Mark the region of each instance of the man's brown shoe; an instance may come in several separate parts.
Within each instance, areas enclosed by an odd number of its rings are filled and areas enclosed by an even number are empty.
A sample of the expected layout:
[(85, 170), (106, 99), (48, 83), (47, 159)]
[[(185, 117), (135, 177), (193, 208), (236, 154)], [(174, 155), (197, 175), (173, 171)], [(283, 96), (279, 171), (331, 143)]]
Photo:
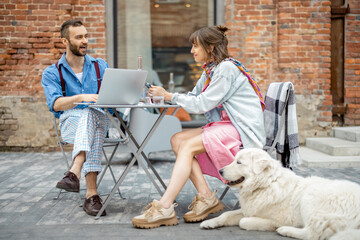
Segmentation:
[(69, 171), (68, 171), (63, 179), (57, 183), (56, 188), (57, 188), (65, 190), (69, 192), (79, 192), (80, 190), (80, 185), (79, 180), (75, 174)]
[[(102, 201), (99, 195), (94, 195), (84, 201), (83, 208), (86, 213), (93, 216), (96, 216), (102, 207)], [(101, 216), (105, 216), (106, 214), (106, 213), (105, 209), (101, 215)]]

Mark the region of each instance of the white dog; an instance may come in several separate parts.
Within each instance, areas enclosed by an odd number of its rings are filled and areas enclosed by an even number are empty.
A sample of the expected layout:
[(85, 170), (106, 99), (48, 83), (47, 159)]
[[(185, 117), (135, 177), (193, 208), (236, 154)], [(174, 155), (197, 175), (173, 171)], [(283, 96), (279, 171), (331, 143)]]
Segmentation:
[(224, 213), (218, 217), (202, 222), (200, 226), (205, 229), (238, 225), (244, 230), (276, 231), (281, 235), (301, 239), (309, 239), (313, 240), (322, 239), (341, 239), (360, 239), (360, 185), (344, 180), (330, 180), (318, 177), (302, 178), (290, 170), (282, 167), (279, 161), (272, 159), (265, 151), (258, 149), (244, 149), (237, 154), (233, 163), (220, 170), (221, 175), (228, 181), (228, 185), (239, 188), (239, 200), (241, 209)]

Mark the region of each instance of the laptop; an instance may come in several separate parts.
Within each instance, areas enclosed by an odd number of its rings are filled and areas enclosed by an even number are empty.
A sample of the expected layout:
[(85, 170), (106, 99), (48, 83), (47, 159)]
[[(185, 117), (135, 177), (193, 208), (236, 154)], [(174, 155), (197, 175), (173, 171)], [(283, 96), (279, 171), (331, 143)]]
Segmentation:
[(126, 105), (135, 105), (139, 102), (145, 83), (147, 75), (147, 71), (141, 70), (122, 69), (112, 68), (106, 68), (104, 73), (103, 78), (96, 103), (85, 103), (88, 105), (103, 105), (107, 104)]

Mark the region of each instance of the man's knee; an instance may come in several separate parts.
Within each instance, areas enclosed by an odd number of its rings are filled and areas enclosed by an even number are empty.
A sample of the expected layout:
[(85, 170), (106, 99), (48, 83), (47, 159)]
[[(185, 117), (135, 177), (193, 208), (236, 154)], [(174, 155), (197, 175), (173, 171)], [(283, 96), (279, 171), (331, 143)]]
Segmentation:
[(90, 108), (87, 108), (83, 109), (83, 117), (85, 117), (88, 124), (92, 124), (93, 127), (99, 127), (106, 128), (109, 126), (110, 122), (110, 121), (107, 116), (103, 113), (95, 109)]

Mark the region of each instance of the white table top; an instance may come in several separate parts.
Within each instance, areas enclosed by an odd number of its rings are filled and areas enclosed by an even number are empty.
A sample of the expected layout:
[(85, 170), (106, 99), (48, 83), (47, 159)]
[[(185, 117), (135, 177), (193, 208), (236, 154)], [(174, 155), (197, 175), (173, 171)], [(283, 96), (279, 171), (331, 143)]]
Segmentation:
[(169, 104), (166, 103), (161, 105), (159, 104), (145, 104), (141, 102), (138, 102), (140, 103), (135, 105), (121, 104), (105, 104), (87, 103), (75, 103), (73, 104), (80, 105), (87, 105), (92, 108), (177, 108), (181, 105)]

